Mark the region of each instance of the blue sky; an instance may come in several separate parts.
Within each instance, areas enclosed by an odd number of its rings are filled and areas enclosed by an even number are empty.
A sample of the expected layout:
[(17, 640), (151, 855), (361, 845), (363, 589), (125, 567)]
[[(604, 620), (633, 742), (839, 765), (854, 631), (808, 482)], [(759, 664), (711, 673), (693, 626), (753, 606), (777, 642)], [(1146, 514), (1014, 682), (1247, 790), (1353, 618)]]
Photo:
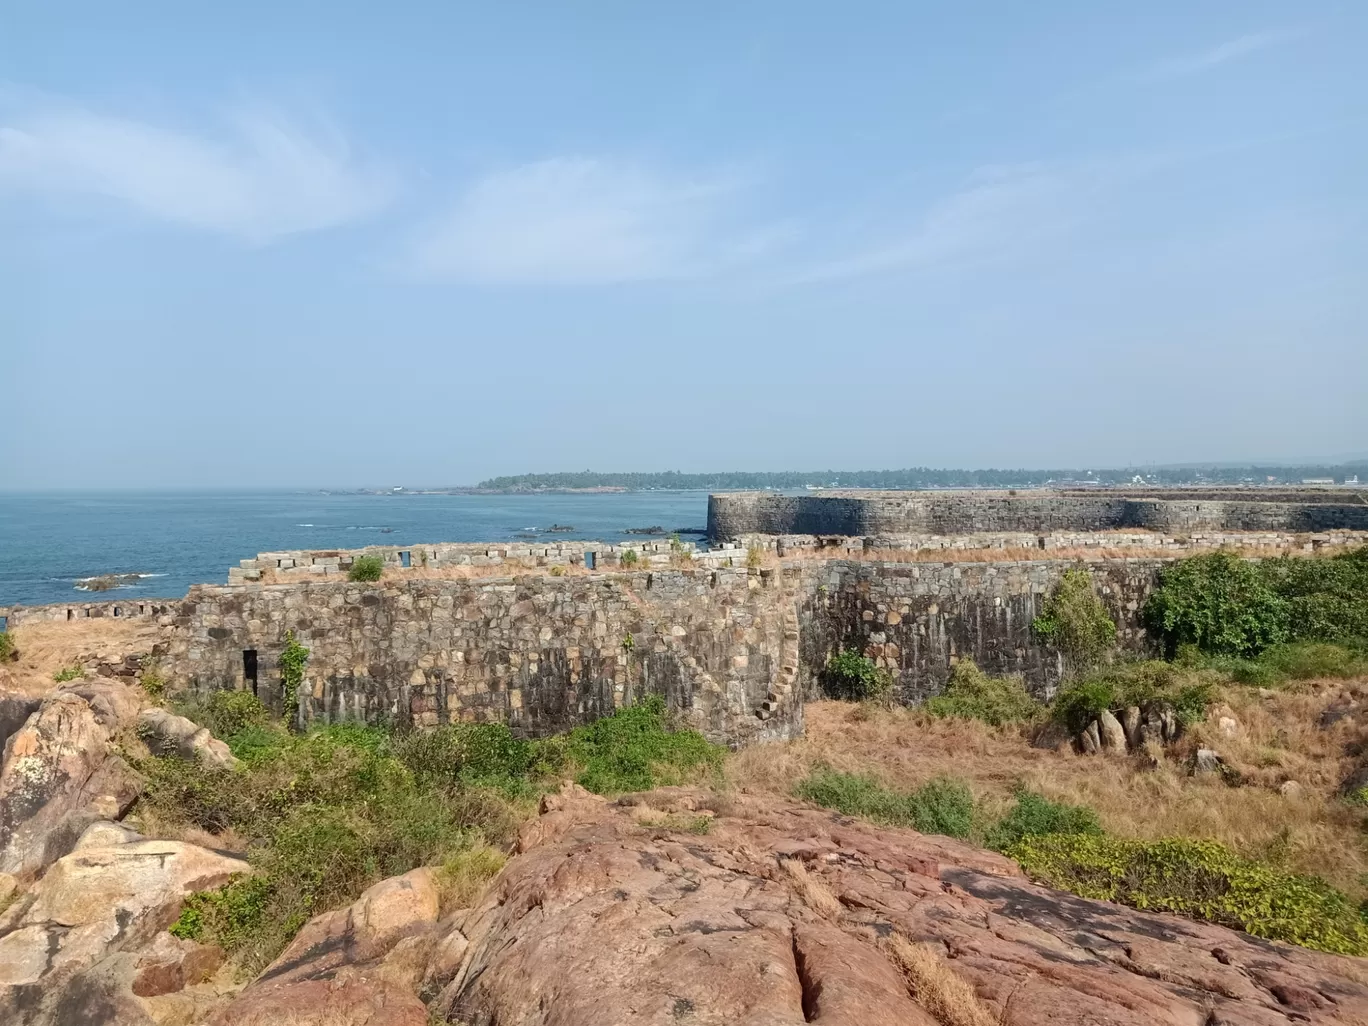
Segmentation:
[(1108, 465), (1205, 460), (1338, 458), (1368, 450), (1368, 5), (1353, 3), (511, 3), (79, 4), (9, 0), (0, 37), (0, 338), (7, 386), (0, 412), (2, 487), (441, 484), (534, 470)]

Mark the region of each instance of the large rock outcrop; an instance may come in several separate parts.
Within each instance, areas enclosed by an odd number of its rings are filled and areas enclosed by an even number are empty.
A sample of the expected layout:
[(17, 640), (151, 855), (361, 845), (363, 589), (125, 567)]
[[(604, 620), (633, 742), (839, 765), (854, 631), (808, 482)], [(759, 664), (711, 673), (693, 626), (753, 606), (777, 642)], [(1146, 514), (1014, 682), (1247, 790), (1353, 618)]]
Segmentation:
[(461, 934), (452, 921), (438, 927), (439, 898), (431, 870), (421, 869), (380, 882), (365, 892), (352, 906), (314, 917), (253, 984), (214, 1018), (213, 1026), (273, 1026), (285, 1019), (296, 1026), (427, 1026), (427, 1009), (416, 994), (440, 940), (447, 950)]
[(123, 1022), (90, 1013), (83, 1019), (74, 1013), (87, 1000), (96, 1008), (113, 999), (91, 970), (114, 954), (127, 952), (142, 956), (128, 967), (135, 972), (143, 968), (149, 953), (159, 964), (171, 958), (157, 948), (188, 894), (222, 885), (234, 875), (251, 871), (246, 862), (226, 854), (177, 841), (138, 840), (120, 844), (80, 848), (59, 860), (0, 917), (0, 1022), (14, 1026), (72, 1022)]
[(0, 765), (0, 871), (24, 878), (31, 877), (71, 850), (85, 828), (93, 822), (121, 817), (137, 795), (137, 784), (123, 760), (109, 751), (112, 737), (137, 719), (138, 695), (124, 683), (94, 680), (63, 688), (46, 698), (6, 740)]
[(1059, 894), (1028, 882), (1010, 861), (951, 840), (873, 826), (787, 801), (744, 796), (711, 820), (692, 808), (705, 798), (680, 791), (658, 809), (611, 804), (579, 791), (552, 797), (484, 901), (462, 921), (470, 945), (459, 970), (429, 1006), (450, 1022), (582, 1025), (609, 1023), (932, 1024), (958, 1006), (956, 1022), (1201, 1026), (1368, 1022), (1368, 963), (1259, 940), (1227, 929)]

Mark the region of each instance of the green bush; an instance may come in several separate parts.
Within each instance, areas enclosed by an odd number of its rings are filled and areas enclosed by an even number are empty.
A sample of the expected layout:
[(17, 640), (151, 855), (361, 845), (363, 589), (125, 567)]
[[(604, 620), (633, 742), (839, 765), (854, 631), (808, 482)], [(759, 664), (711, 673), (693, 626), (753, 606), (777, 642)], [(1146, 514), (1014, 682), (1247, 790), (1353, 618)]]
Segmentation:
[(1353, 643), (1355, 639), (1368, 639), (1368, 546), (1361, 546), (1328, 558), (1303, 558), (1287, 556), (1263, 561), (1259, 566), (1261, 576), (1285, 604), (1288, 641), (1324, 641)]
[(574, 729), (568, 736), (564, 754), (566, 759), (582, 768), (576, 780), (588, 790), (603, 794), (647, 790), (661, 785), (680, 783), (703, 774), (712, 774), (720, 768), (726, 750), (710, 743), (702, 735), (690, 730), (671, 731), (666, 724), (664, 700), (658, 695), (651, 695), (642, 703), (619, 710), (612, 715)]
[[(510, 841), (530, 801), (518, 802), (487, 787), (455, 778), (455, 774), (417, 773), (396, 755), (387, 731), (355, 725), (337, 725), (296, 736), (260, 723), (248, 723), (233, 737), (254, 746), (238, 771), (215, 770), (175, 758), (143, 760), (139, 767), (146, 779), (138, 810), (164, 824), (193, 825), (219, 834), (229, 829), (251, 842), (248, 856), (256, 874), (189, 902), (177, 929), (223, 945), (245, 971), (252, 972), (271, 960), (308, 917), (351, 900), (377, 879), (444, 861), (473, 846)], [(468, 746), (481, 769), (500, 757), (498, 741), (481, 746), (478, 741)]]
[(943, 693), (926, 701), (922, 707), (934, 716), (977, 719), (996, 726), (1033, 719), (1043, 707), (1028, 693), (1019, 677), (994, 678), (986, 674), (971, 661), (963, 660), (954, 665)]
[(635, 567), (639, 562), (639, 558), (638, 554), (635, 550), (629, 549), (623, 552), (620, 559), (620, 563), (626, 567)]
[(1032, 631), (1041, 640), (1060, 651), (1074, 668), (1086, 668), (1097, 664), (1116, 642), (1116, 626), (1094, 590), (1090, 571), (1082, 567), (1075, 567), (1065, 571), (1047, 599), (1042, 614), (1032, 622)]
[(1188, 725), (1201, 720), (1209, 704), (1214, 699), (1217, 677), (1209, 672), (1180, 664), (1152, 660), (1114, 665), (1068, 682), (1057, 693), (1051, 705), (1051, 715), (1056, 721), (1076, 732), (1086, 728), (1088, 722), (1102, 709), (1117, 710), (1159, 701), (1172, 707), (1178, 719)]
[(984, 840), (985, 846), (1000, 851), (1005, 851), (1027, 837), (1035, 837), (1053, 834), (1079, 834), (1100, 835), (1102, 830), (1095, 812), (1086, 807), (1051, 801), (1036, 793), (1020, 788), (1015, 793), (1015, 805), (1005, 817), (987, 830)]
[(886, 788), (873, 776), (843, 773), (827, 768), (818, 768), (796, 785), (795, 794), (799, 797), (825, 807), (887, 825), (909, 827), (924, 833), (940, 834), (963, 839), (970, 836), (974, 823), (974, 799), (968, 788), (961, 782), (943, 778), (933, 779), (915, 791), (903, 792)]
[(1341, 954), (1368, 955), (1368, 925), (1348, 898), (1319, 879), (1280, 872), (1264, 863), (1243, 859), (1216, 842), (1182, 839), (1147, 842), (1080, 833), (1025, 837), (1006, 850), (1031, 876), (1047, 884), (1089, 898), (1120, 902), (1140, 909), (1171, 912), (1245, 931), (1253, 935)]
[(249, 728), (265, 725), (269, 719), (269, 713), (263, 703), (250, 691), (215, 690), (206, 697), (191, 693), (183, 696), (174, 703), (174, 711), (209, 729), (214, 736), (233, 745), (235, 737)]
[(1253, 656), (1266, 647), (1286, 641), (1289, 631), (1287, 603), (1269, 584), (1264, 569), (1226, 549), (1178, 561), (1160, 571), (1158, 587), (1145, 605), (1144, 619), (1163, 638), (1171, 654), (1183, 644), (1192, 644), (1205, 653), (1241, 657)]
[(80, 666), (72, 666), (60, 669), (53, 674), (53, 680), (58, 683), (64, 683), (79, 679), (83, 676), (84, 672)]
[(882, 698), (891, 690), (893, 681), (890, 674), (876, 665), (856, 649), (847, 649), (833, 655), (829, 660), (822, 679), (823, 690), (829, 698), (859, 701)]
[(17, 649), (12, 635), (7, 631), (0, 631), (0, 661), (8, 661), (16, 657)]
[(384, 568), (384, 561), (381, 556), (372, 554), (359, 556), (354, 559), (348, 574), (348, 579), (353, 582), (376, 582), (382, 579)]

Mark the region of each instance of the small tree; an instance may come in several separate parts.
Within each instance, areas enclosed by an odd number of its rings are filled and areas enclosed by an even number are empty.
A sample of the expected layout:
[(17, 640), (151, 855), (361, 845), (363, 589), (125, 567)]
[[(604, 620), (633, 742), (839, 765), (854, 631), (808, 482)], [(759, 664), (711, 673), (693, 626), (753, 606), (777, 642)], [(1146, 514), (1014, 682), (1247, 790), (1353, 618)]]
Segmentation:
[(859, 701), (882, 698), (891, 690), (893, 682), (890, 674), (856, 649), (846, 649), (832, 656), (827, 665), (823, 683), (825, 692), (832, 698)]
[(370, 554), (355, 557), (348, 575), (351, 582), (375, 582), (381, 579), (384, 569), (384, 561), (379, 555)]
[(1032, 622), (1032, 631), (1041, 640), (1059, 650), (1075, 669), (1085, 669), (1097, 665), (1115, 643), (1116, 627), (1093, 588), (1091, 574), (1086, 568), (1076, 567), (1065, 571), (1046, 602), (1044, 612)]
[(279, 666), (282, 682), (282, 690), (285, 706), (289, 714), (289, 722), (293, 726), (298, 716), (299, 690), (303, 682), (310, 650), (299, 644), (293, 630), (288, 630), (286, 634), (286, 644), (279, 659)]
[(634, 567), (638, 564), (639, 560), (637, 552), (631, 549), (627, 549), (622, 554), (620, 561), (623, 566), (630, 567)]
[(12, 635), (6, 631), (0, 631), (0, 661), (7, 661), (16, 657), (17, 650)]

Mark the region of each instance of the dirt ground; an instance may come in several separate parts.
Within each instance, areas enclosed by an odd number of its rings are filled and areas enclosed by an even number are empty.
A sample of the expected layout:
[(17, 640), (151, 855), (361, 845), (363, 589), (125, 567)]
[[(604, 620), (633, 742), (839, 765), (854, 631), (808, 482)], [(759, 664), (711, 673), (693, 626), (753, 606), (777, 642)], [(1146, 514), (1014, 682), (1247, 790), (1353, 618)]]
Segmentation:
[(17, 626), (11, 631), (18, 653), (18, 659), (0, 664), (0, 689), (23, 692), (27, 694), (42, 694), (55, 687), (54, 675), (63, 670), (75, 667), (93, 667), (100, 662), (119, 663), (128, 655), (150, 652), (156, 642), (163, 639), (165, 631), (150, 620), (101, 618), (70, 621), (38, 621)]

